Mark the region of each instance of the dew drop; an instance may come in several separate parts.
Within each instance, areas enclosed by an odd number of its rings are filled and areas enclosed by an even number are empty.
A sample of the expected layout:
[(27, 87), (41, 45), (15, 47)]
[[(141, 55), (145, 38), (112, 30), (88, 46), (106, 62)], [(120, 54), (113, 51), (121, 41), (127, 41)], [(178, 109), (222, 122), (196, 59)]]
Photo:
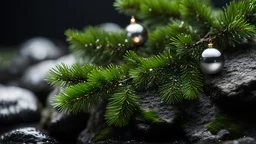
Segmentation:
[(152, 67), (151, 69), (150, 67), (149, 71), (153, 71)]
[(184, 21), (181, 21), (180, 25), (179, 26), (180, 28), (183, 27), (184, 23)]

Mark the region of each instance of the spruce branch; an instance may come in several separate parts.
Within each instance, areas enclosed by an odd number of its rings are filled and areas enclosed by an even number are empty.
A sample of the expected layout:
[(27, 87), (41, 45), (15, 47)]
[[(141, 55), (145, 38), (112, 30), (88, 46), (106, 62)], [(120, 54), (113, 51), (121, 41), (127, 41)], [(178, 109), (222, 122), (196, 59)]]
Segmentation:
[(184, 97), (182, 92), (181, 89), (181, 85), (179, 81), (179, 79), (176, 79), (172, 80), (172, 81), (165, 84), (161, 86), (160, 87), (159, 89), (161, 98), (164, 102), (173, 104), (178, 103), (182, 101)]
[(105, 100), (109, 94), (113, 93), (113, 92), (119, 85), (119, 81), (124, 78), (123, 77), (125, 72), (123, 71), (121, 67), (111, 65), (107, 68), (101, 68), (101, 67), (91, 71), (88, 75), (88, 79), (86, 83), (81, 83), (70, 87), (66, 89), (60, 94), (56, 96), (54, 101), (53, 102), (54, 107), (60, 110), (60, 111), (78, 113), (76, 112), (84, 111), (88, 111), (93, 107)]
[[(70, 86), (56, 97), (53, 103), (57, 109), (67, 112), (73, 112), (88, 111), (102, 102), (108, 102), (107, 109), (105, 116), (106, 120), (109, 125), (122, 126), (127, 125), (138, 109), (138, 101), (134, 91), (138, 89), (159, 88), (161, 99), (168, 103), (174, 104), (185, 99), (191, 100), (196, 98), (203, 88), (202, 75), (198, 66), (198, 60), (199, 52), (211, 36), (215, 44), (220, 44), (227, 43), (232, 45), (245, 39), (250, 38), (256, 34), (254, 23), (250, 18), (255, 16), (256, 0), (244, 0), (231, 2), (223, 11), (216, 14), (209, 5), (201, 3), (201, 0), (183, 0), (178, 10), (178, 0), (169, 1), (165, 0), (117, 0), (114, 5), (121, 11), (127, 14), (137, 14), (141, 18), (150, 23), (155, 24), (161, 23), (157, 29), (150, 33), (148, 41), (146, 45), (152, 53), (150, 57), (136, 55), (136, 51), (126, 51), (135, 46), (124, 32), (118, 33), (109, 33), (96, 28), (89, 27), (85, 31), (81, 32), (74, 30), (68, 30), (66, 33), (70, 41), (71, 47), (74, 52), (80, 53), (82, 57), (88, 58), (88, 62), (104, 65), (118, 61), (123, 58), (126, 63), (118, 66), (110, 65), (105, 68), (103, 67), (93, 66), (91, 71), (88, 65), (68, 67), (64, 65), (60, 65), (51, 70), (48, 80), (51, 84), (58, 86)], [(184, 20), (175, 20), (163, 27), (162, 24), (166, 24), (170, 17), (177, 18), (183, 18)], [(177, 9), (168, 9), (173, 6)], [(199, 22), (201, 25), (194, 24)], [(163, 20), (157, 20), (158, 17)], [(164, 17), (167, 18), (165, 22)]]
[(138, 98), (132, 90), (132, 89), (128, 87), (125, 87), (121, 88), (114, 94), (109, 98), (109, 104), (107, 105), (105, 117), (106, 117), (106, 121), (108, 125), (114, 125), (120, 127), (127, 125), (129, 123), (132, 116), (135, 112), (139, 110), (138, 102)]
[(255, 34), (255, 26), (249, 23), (247, 18), (249, 18), (247, 16), (252, 14), (252, 12), (255, 12), (255, 8), (249, 5), (251, 5), (252, 4), (248, 2), (250, 1), (233, 1), (235, 2), (231, 2), (229, 6), (226, 6), (226, 7), (222, 13), (218, 16), (216, 22), (212, 31), (212, 34), (215, 35), (215, 39), (217, 40), (219, 44), (224, 44), (228, 42), (229, 45), (234, 46), (235, 46), (236, 43), (240, 43), (242, 40), (250, 38)]
[(140, 1), (136, 0), (117, 0), (114, 2), (114, 6), (118, 11), (127, 15), (131, 15), (138, 16), (138, 15), (140, 11)]
[(147, 44), (147, 46), (154, 50), (153, 53), (156, 53), (161, 52), (166, 49), (170, 49), (171, 46), (169, 45), (173, 42), (170, 40), (178, 37), (176, 36), (180, 34), (184, 34), (191, 35), (192, 39), (196, 39), (200, 38), (198, 36), (197, 30), (193, 28), (187, 23), (183, 21), (176, 20), (166, 26), (163, 26), (158, 28), (150, 34)]
[(144, 23), (149, 24), (154, 24), (156, 23), (165, 24), (173, 20), (174, 19), (180, 19), (181, 16), (179, 10), (179, 4), (180, 4), (179, 0), (174, 0), (170, 1), (166, 0), (139, 0), (141, 1), (135, 0), (116, 0), (114, 4), (114, 5), (119, 12), (124, 13), (128, 15), (134, 15), (138, 17), (143, 20), (144, 20)]
[(50, 84), (54, 86), (61, 87), (65, 87), (78, 84), (78, 83), (82, 83), (87, 82), (88, 77), (88, 73), (89, 73), (94, 69), (97, 67), (91, 64), (90, 64), (83, 66), (81, 66), (77, 64), (75, 64), (70, 67), (62, 63), (63, 64), (58, 65), (57, 64), (55, 68), (53, 68), (49, 71), (49, 75), (46, 79), (46, 81)]
[(177, 0), (168, 1), (168, 0), (146, 0), (142, 2), (141, 1), (140, 11), (140, 15), (139, 13), (140, 18), (144, 20), (144, 23), (149, 24), (166, 24), (173, 20), (182, 18), (181, 17), (181, 15), (179, 11), (179, 6), (180, 2)]
[(189, 53), (193, 50), (187, 48), (192, 46), (194, 42), (191, 35), (189, 35), (181, 33), (182, 34), (177, 35), (177, 37), (169, 39), (171, 40), (173, 45), (176, 46), (176, 54), (180, 56), (184, 56), (189, 54), (187, 53)]
[(70, 47), (72, 51), (80, 57), (82, 58), (86, 58), (87, 59), (86, 63), (94, 63), (102, 65), (105, 65), (120, 59), (126, 51), (127, 50), (131, 49), (135, 46), (132, 41), (131, 39), (127, 38), (127, 36), (125, 32), (107, 32), (98, 28), (91, 27), (87, 27), (84, 32), (83, 30), (82, 32), (75, 30), (67, 30), (65, 34), (69, 38), (69, 42), (71, 45)]
[(205, 3), (203, 2), (206, 0), (182, 0), (181, 5), (181, 11), (183, 18), (184, 19), (188, 22), (195, 27), (198, 27), (199, 32), (200, 31), (198, 34), (203, 34), (207, 33), (207, 30), (212, 26), (214, 22), (214, 18), (213, 16), (211, 7)]
[[(174, 55), (170, 52), (172, 51), (164, 51), (164, 52), (158, 55), (156, 55), (150, 58), (144, 58), (140, 60), (140, 63), (138, 63), (138, 67), (130, 70), (130, 75), (133, 79), (133, 83), (136, 88), (141, 88), (146, 89), (152, 86), (154, 86), (158, 85), (163, 82), (163, 81), (166, 77), (166, 72), (164, 72), (165, 68), (172, 64)], [(136, 58), (137, 57), (133, 55), (133, 57), (134, 57)]]
[(199, 69), (198, 64), (197, 62), (193, 62), (193, 60), (188, 60), (187, 63), (181, 66), (181, 90), (184, 96), (184, 99), (192, 100), (197, 98), (199, 93), (201, 93), (203, 88), (203, 84), (202, 75)]

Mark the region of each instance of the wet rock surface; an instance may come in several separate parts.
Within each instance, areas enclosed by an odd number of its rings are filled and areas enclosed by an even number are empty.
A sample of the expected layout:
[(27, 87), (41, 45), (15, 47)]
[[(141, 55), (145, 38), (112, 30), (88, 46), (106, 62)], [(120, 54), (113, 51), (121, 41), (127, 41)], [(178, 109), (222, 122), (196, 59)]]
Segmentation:
[(55, 67), (58, 64), (65, 63), (63, 64), (72, 65), (75, 61), (75, 59), (73, 55), (66, 55), (68, 56), (64, 56), (56, 60), (50, 60), (44, 61), (33, 66), (32, 66), (24, 72), (24, 74), (21, 78), (20, 83), (19, 81), (19, 86), (23, 87), (32, 91), (38, 95), (40, 100), (45, 103), (46, 97), (51, 90), (52, 90), (52, 86), (49, 85), (45, 80), (48, 74), (50, 69)]
[(35, 95), (31, 92), (27, 90), (20, 88), (11, 86), (7, 87), (3, 86), (0, 86), (0, 126), (13, 125), (23, 123), (34, 122), (39, 121), (40, 117), (40, 110), (38, 101)]
[(26, 143), (42, 143), (53, 144), (57, 144), (57, 141), (40, 131), (35, 128), (31, 127), (25, 127), (27, 128), (22, 128), (13, 130), (6, 133), (0, 136), (0, 143), (13, 143), (17, 144)]
[(77, 136), (82, 130), (86, 128), (87, 123), (89, 116), (90, 115), (85, 113), (75, 114), (67, 114), (56, 111), (53, 111), (51, 115), (51, 117), (49, 125), (49, 134), (59, 139), (64, 140), (66, 139), (71, 140), (73, 139), (75, 141)]
[(68, 113), (61, 112), (53, 108), (51, 101), (53, 100), (54, 96), (60, 93), (62, 89), (58, 88), (55, 88), (48, 96), (46, 103), (46, 109), (45, 107), (42, 113), (41, 123), (45, 129), (50, 133), (48, 134), (54, 137), (60, 142), (63, 144), (75, 143), (78, 136), (80, 132), (86, 128), (88, 119), (89, 119), (89, 114), (87, 113), (80, 113), (76, 114)]
[(65, 52), (62, 47), (62, 49), (56, 46), (53, 42), (46, 38), (42, 37), (37, 37), (30, 39), (24, 43), (20, 46), (19, 51), (16, 57), (14, 58), (10, 68), (11, 73), (16, 74), (21, 73), (29, 66), (36, 63), (46, 60), (52, 59), (56, 59), (65, 54)]

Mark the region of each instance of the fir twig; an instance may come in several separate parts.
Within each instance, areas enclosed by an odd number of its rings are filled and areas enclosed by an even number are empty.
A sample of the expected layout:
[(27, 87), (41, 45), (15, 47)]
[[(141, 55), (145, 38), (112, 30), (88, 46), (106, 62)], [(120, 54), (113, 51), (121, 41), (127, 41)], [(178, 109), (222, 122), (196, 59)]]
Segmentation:
[(111, 125), (119, 126), (120, 127), (124, 126), (128, 124), (131, 118), (135, 111), (138, 111), (139, 107), (138, 106), (138, 99), (137, 97), (131, 89), (127, 87), (126, 87), (119, 89), (118, 92), (117, 92), (109, 98), (110, 103), (108, 104), (105, 116), (108, 124)]
[(49, 84), (60, 87), (65, 87), (81, 83), (87, 82), (88, 77), (88, 73), (89, 73), (97, 67), (91, 64), (83, 66), (81, 66), (77, 64), (75, 64), (70, 67), (62, 63), (62, 64), (56, 66), (56, 68), (52, 68), (49, 73), (49, 76), (45, 79), (47, 80)]
[(86, 63), (95, 63), (101, 65), (106, 65), (112, 62), (114, 62), (122, 57), (126, 50), (133, 49), (134, 45), (131, 39), (128, 38), (125, 32), (107, 32), (95, 27), (87, 27), (84, 32), (80, 32), (76, 30), (67, 30), (65, 34), (68, 38), (69, 42), (71, 45), (70, 47), (72, 51), (80, 57), (83, 58)]

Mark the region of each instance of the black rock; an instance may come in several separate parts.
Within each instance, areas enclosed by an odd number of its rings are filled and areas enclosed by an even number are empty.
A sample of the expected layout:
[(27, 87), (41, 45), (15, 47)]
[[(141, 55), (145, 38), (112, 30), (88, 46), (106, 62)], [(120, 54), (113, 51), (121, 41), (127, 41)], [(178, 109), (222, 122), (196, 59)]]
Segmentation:
[(222, 144), (256, 144), (256, 142), (254, 138), (248, 137), (243, 137), (245, 138), (241, 138), (237, 140), (223, 142)]
[(100, 133), (101, 133), (101, 131), (107, 127), (104, 118), (106, 104), (100, 104), (99, 107), (92, 110), (90, 119), (88, 121), (86, 129), (83, 130), (79, 135), (77, 139), (77, 144), (88, 144), (93, 143), (93, 139)]
[(36, 122), (40, 120), (40, 110), (39, 103), (35, 95), (31, 92), (27, 90), (21, 88), (9, 86), (11, 87), (8, 87), (0, 86), (0, 125), (1, 127), (5, 126), (18, 124), (23, 123)]
[(50, 69), (55, 67), (57, 64), (64, 63), (68, 65), (70, 65), (74, 63), (75, 61), (75, 57), (74, 59), (73, 55), (68, 55), (55, 60), (49, 60), (41, 62), (33, 66), (32, 66), (25, 71), (24, 74), (21, 78), (20, 83), (19, 81), (19, 86), (30, 90), (37, 94), (42, 102), (45, 102), (46, 98), (46, 97), (48, 94), (52, 89), (52, 88), (45, 80), (48, 74)]
[(99, 25), (99, 29), (100, 28), (105, 31), (110, 32), (121, 32), (122, 30), (122, 29), (118, 24), (112, 23), (103, 23)]
[(236, 99), (240, 101), (248, 101), (246, 100), (252, 101), (252, 100), (256, 101), (256, 92), (255, 94), (256, 88), (256, 50), (254, 49), (248, 49), (246, 50), (233, 55), (226, 59), (225, 65), (221, 73), (217, 75), (213, 76), (209, 76), (211, 75), (205, 77), (205, 85), (206, 93), (210, 96), (215, 99), (226, 99), (224, 98), (232, 99)]
[(164, 103), (160, 98), (159, 94), (156, 90), (152, 90), (145, 92), (141, 92), (137, 94), (139, 98), (139, 103), (140, 109), (142, 109), (146, 111), (153, 111), (155, 112), (157, 117), (158, 117), (158, 121), (157, 122), (149, 123), (144, 121), (140, 121), (138, 120), (135, 125), (136, 125), (136, 129), (132, 132), (134, 136), (133, 137), (138, 140), (142, 141), (159, 142), (170, 142), (178, 139), (178, 137), (183, 134), (181, 134), (181, 130), (179, 125), (180, 111), (175, 107), (169, 104)]
[(42, 143), (53, 144), (57, 144), (57, 141), (48, 136), (35, 128), (31, 127), (25, 127), (27, 128), (22, 128), (14, 130), (11, 131), (4, 134), (0, 137), (0, 143), (8, 143), (13, 144), (13, 143), (17, 144), (26, 143), (26, 144), (31, 143)]
[(54, 137), (55, 137), (61, 141), (67, 141), (67, 140), (75, 142), (77, 137), (81, 131), (85, 129), (89, 118), (89, 114), (84, 113), (74, 114), (67, 114), (56, 111), (52, 111), (54, 112), (52, 113), (49, 125), (49, 133)]
[(141, 109), (146, 110), (151, 110), (156, 112), (158, 117), (160, 118), (160, 122), (163, 123), (169, 124), (173, 124), (178, 117), (179, 110), (175, 107), (169, 104), (167, 104), (161, 100), (158, 92), (153, 90), (152, 91), (142, 92), (138, 94), (139, 100), (139, 105)]
[(42, 37), (37, 37), (30, 39), (23, 44), (21, 46), (17, 55), (13, 60), (12, 65), (11, 63), (10, 69), (11, 73), (15, 74), (19, 73), (23, 73), (24, 69), (33, 64), (46, 60), (52, 59), (56, 59), (65, 54), (65, 53), (64, 49), (62, 49), (56, 46), (53, 42), (46, 38)]
[(51, 103), (55, 95), (59, 94), (62, 90), (58, 88), (55, 88), (49, 95), (47, 99), (46, 106), (47, 106), (43, 111), (42, 115), (41, 122), (44, 126), (49, 132), (49, 134), (63, 143), (75, 143), (76, 139), (81, 131), (85, 129), (89, 118), (89, 114), (87, 113), (77, 113), (79, 114), (66, 113), (60, 112), (53, 108)]
[(195, 142), (205, 140), (216, 141), (221, 139), (226, 138), (229, 133), (227, 130), (220, 130), (217, 134), (213, 134), (207, 129), (206, 125), (210, 123), (211, 122), (213, 122), (216, 116), (221, 114), (221, 112), (219, 108), (211, 101), (209, 97), (203, 94), (202, 93), (196, 101), (191, 101), (187, 103), (184, 103), (184, 115), (183, 122), (184, 120), (183, 128), (186, 136), (190, 142)]

